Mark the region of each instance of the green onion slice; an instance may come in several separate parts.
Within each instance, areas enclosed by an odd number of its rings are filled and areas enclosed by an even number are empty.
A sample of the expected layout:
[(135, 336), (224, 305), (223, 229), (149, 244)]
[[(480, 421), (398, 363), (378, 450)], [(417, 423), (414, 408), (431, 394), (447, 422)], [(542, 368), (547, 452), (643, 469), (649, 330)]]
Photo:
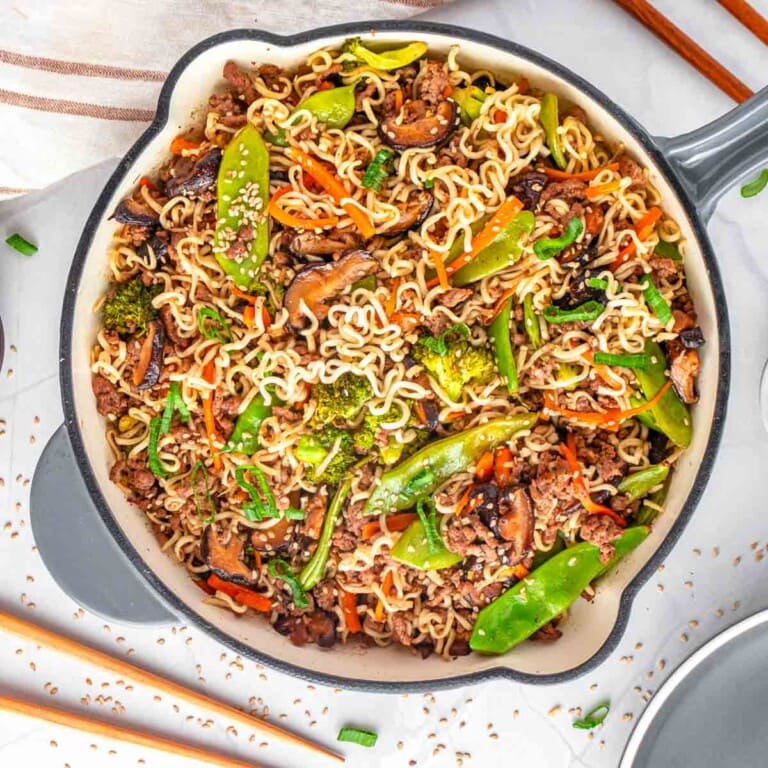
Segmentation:
[(150, 470), (156, 477), (161, 478), (167, 477), (168, 473), (160, 461), (158, 453), (158, 447), (162, 426), (162, 418), (156, 416), (151, 419), (149, 425), (148, 458), (148, 465)]
[(594, 360), (595, 364), (621, 367), (636, 369), (645, 369), (650, 365), (651, 361), (650, 356), (644, 353), (634, 354), (614, 354), (603, 352), (594, 352)]
[(745, 198), (754, 197), (764, 190), (768, 184), (768, 168), (762, 170), (757, 178), (741, 187), (741, 196)]
[[(208, 473), (204, 463), (199, 459), (192, 468), (190, 475), (190, 483), (192, 490), (197, 513), (200, 519), (206, 523), (213, 523), (216, 517), (217, 511), (215, 502), (210, 491)], [(197, 487), (197, 479), (201, 473), (204, 481), (204, 493), (200, 494)], [(204, 516), (203, 502), (200, 495), (204, 495), (204, 500), (207, 505), (209, 512), (208, 518)]]
[(654, 250), (654, 255), (662, 258), (666, 258), (675, 261), (682, 261), (682, 256), (677, 244), (664, 241), (659, 241)]
[(377, 192), (381, 190), (381, 186), (389, 174), (390, 170), (390, 162), (393, 158), (393, 154), (390, 150), (384, 149), (380, 149), (377, 153), (373, 160), (368, 166), (361, 182), (363, 187), (373, 190)]
[(588, 278), (586, 281), (586, 285), (591, 288), (598, 290), (607, 290), (609, 285), (608, 280), (600, 278)]
[(23, 255), (29, 256), (33, 255), (38, 251), (38, 247), (17, 233), (14, 233), (5, 240), (6, 244)]
[(369, 731), (348, 727), (340, 728), (340, 730), (336, 741), (353, 743), (368, 748), (375, 746), (378, 737), (376, 733)]
[(290, 565), (283, 558), (274, 558), (269, 562), (268, 569), (270, 574), (273, 578), (282, 580), (289, 586), (293, 594), (293, 602), (297, 608), (307, 608), (309, 605), (305, 592), (296, 576), (291, 569)]
[(603, 703), (593, 709), (582, 718), (573, 722), (573, 727), (579, 729), (590, 730), (595, 728), (603, 722), (610, 711), (610, 707), (608, 703)]
[[(430, 554), (436, 554), (442, 551), (443, 547), (443, 543), (437, 528), (436, 509), (433, 499), (427, 497), (417, 500), (417, 513), (425, 532), (428, 547)], [(428, 511), (424, 509), (427, 507)]]
[(163, 435), (170, 431), (174, 411), (178, 411), (181, 421), (186, 424), (189, 420), (190, 416), (189, 410), (181, 396), (179, 384), (177, 381), (171, 381), (165, 407), (162, 415), (160, 431)]
[(218, 311), (209, 307), (204, 307), (198, 310), (197, 321), (198, 328), (201, 334), (207, 339), (215, 339), (223, 344), (232, 341), (232, 334), (228, 323), (222, 317)]
[[(275, 518), (280, 516), (275, 499), (263, 471), (254, 465), (239, 465), (235, 471), (235, 478), (238, 485), (250, 494), (250, 501), (243, 504), (243, 512), (250, 521), (257, 521), (267, 518)], [(246, 472), (250, 472), (259, 485), (259, 490), (245, 479)]]
[(641, 282), (643, 286), (643, 292), (647, 303), (654, 312), (662, 324), (666, 325), (673, 317), (670, 307), (654, 283), (650, 275), (646, 273)]
[(602, 314), (605, 309), (604, 305), (596, 301), (589, 301), (571, 309), (562, 309), (552, 305), (545, 308), (543, 312), (544, 317), (548, 322), (556, 324), (571, 322), (591, 322), (595, 320)]
[(434, 185), (434, 180), (433, 178), (429, 178), (424, 181), (423, 185), (424, 189), (429, 190), (433, 189)]
[(448, 352), (447, 344), (446, 340), (448, 336), (459, 332), (464, 338), (468, 338), (470, 334), (469, 327), (464, 323), (459, 323), (453, 325), (436, 338), (431, 336), (426, 336), (421, 338), (418, 343), (442, 357), (444, 357)]
[(577, 217), (573, 217), (568, 223), (562, 234), (557, 238), (543, 238), (536, 241), (533, 246), (534, 252), (539, 259), (544, 260), (554, 257), (571, 244), (580, 236), (584, 229), (584, 225), (581, 219)]

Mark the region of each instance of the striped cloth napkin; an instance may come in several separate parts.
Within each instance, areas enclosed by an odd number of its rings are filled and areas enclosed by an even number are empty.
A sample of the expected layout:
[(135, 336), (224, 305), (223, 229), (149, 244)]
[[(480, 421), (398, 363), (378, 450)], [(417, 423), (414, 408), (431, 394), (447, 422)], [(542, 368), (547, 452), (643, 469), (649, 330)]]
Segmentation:
[(202, 39), (229, 28), (253, 27), (284, 34), (341, 22), (407, 17), (442, 4), (448, 0), (309, 0), (109, 0), (80, 0), (76, 3), (46, 3), (39, 0), (14, 0), (3, 15), (3, 40), (0, 44), (0, 120), (4, 140), (0, 149), (0, 200), (42, 188), (72, 173), (124, 153), (152, 119), (158, 94), (166, 73), (184, 51)]

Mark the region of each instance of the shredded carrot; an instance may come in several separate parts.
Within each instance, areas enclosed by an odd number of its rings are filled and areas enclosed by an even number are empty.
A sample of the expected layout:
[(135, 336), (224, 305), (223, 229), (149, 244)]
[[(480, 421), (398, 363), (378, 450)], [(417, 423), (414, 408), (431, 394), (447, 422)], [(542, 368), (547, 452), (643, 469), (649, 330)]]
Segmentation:
[(425, 410), (422, 401), (416, 401), (414, 405), (414, 410), (418, 419), (420, 424), (427, 424), (427, 418)]
[(132, 379), (134, 386), (139, 386), (142, 382), (149, 366), (152, 356), (152, 350), (156, 333), (156, 326), (150, 323), (147, 335), (140, 348), (139, 357), (132, 374)]
[(200, 146), (199, 142), (192, 141), (182, 136), (178, 136), (170, 143), (170, 153), (177, 155), (182, 154), (183, 151), (188, 150), (197, 150)]
[(494, 455), (492, 451), (485, 451), (477, 462), (475, 469), (475, 475), (480, 481), (485, 482), (489, 480), (493, 472), (494, 466)]
[(521, 580), (525, 578), (529, 575), (530, 571), (526, 566), (521, 563), (519, 563), (511, 567), (511, 575), (517, 579), (517, 580)]
[(518, 89), (518, 93), (522, 95), (528, 94), (530, 90), (530, 86), (529, 82), (525, 76), (520, 76), (516, 82)]
[(403, 103), (403, 92), (401, 88), (398, 88), (394, 93), (394, 100), (395, 114), (399, 113), (402, 107)]
[[(447, 275), (452, 275), (475, 258), (502, 233), (523, 208), (523, 204), (516, 196), (511, 196), (500, 206), (481, 230), (472, 238), (470, 250), (461, 255), (445, 267)], [(438, 278), (434, 278), (427, 283), (427, 287), (432, 287), (440, 282)]]
[[(652, 233), (655, 225), (662, 215), (661, 209), (657, 207), (652, 207), (635, 225), (634, 229), (639, 239), (644, 240), (648, 238)], [(629, 244), (620, 250), (619, 254), (610, 267), (611, 271), (615, 271), (630, 259), (635, 254), (637, 247), (635, 240), (631, 240)]]
[[(392, 532), (397, 532), (405, 530), (418, 516), (414, 513), (401, 513), (387, 516), (386, 525), (388, 530)], [(381, 531), (380, 521), (376, 520), (364, 524), (361, 530), (361, 539), (369, 539)]]
[(253, 328), (255, 325), (255, 305), (249, 304), (243, 311), (242, 317), (244, 325), (248, 328)]
[(392, 288), (386, 300), (384, 308), (388, 318), (391, 319), (395, 311), (397, 303), (397, 295), (399, 287), (401, 283), (401, 277), (395, 277)]
[(147, 176), (142, 176), (139, 181), (139, 188), (147, 187), (151, 191), (155, 191), (158, 189), (152, 179)]
[(493, 118), (495, 123), (498, 124), (505, 122), (507, 117), (507, 113), (502, 109), (498, 109), (494, 111)]
[(339, 588), (339, 602), (344, 618), (347, 631), (351, 634), (355, 634), (362, 631), (362, 627), (357, 610), (357, 594)]
[(590, 181), (603, 171), (607, 170), (614, 171), (618, 171), (619, 163), (612, 163), (593, 169), (579, 172), (571, 173), (554, 168), (545, 167), (541, 170), (551, 179), (556, 180), (567, 180), (572, 179), (586, 181)]
[(289, 147), (287, 151), (290, 158), (300, 166), (314, 178), (322, 188), (332, 196), (338, 204), (342, 206), (366, 239), (373, 237), (375, 228), (369, 216), (355, 204), (349, 201), (351, 196), (339, 179), (335, 176), (317, 160), (310, 155), (295, 147)]
[(449, 98), (453, 92), (453, 88), (450, 83), (446, 83), (446, 84), (443, 89), (442, 94), (444, 98)]
[(263, 324), (265, 330), (269, 329), (272, 323), (272, 319), (268, 309), (266, 305), (266, 302), (262, 302), (261, 309), (262, 324)]
[(601, 196), (609, 194), (616, 191), (620, 188), (620, 180), (614, 180), (606, 183), (587, 187), (585, 190), (585, 195), (588, 199), (593, 200)]
[(450, 286), (447, 275), (445, 263), (442, 254), (438, 251), (434, 251), (430, 250), (429, 253), (433, 264), (437, 273), (440, 287), (444, 290), (448, 290)]
[(472, 491), (475, 487), (474, 484), (471, 484), (460, 498), (458, 502), (456, 507), (455, 514), (458, 518), (462, 515), (467, 506), (469, 502)]
[[(215, 469), (220, 470), (223, 465), (222, 459), (216, 448), (217, 443), (222, 442), (216, 430), (216, 425), (213, 410), (213, 392), (209, 391), (203, 397), (203, 414), (209, 448), (213, 456), (214, 465)], [(215, 384), (215, 358), (209, 361), (205, 366), (203, 370), (203, 377), (208, 383)]]
[(317, 90), (319, 91), (323, 91), (333, 89), (334, 87), (333, 83), (329, 80), (324, 80), (319, 86)]
[(493, 472), (496, 483), (501, 487), (506, 487), (512, 484), (512, 461), (513, 459), (511, 450), (506, 446), (500, 446), (496, 451), (494, 461)]
[[(381, 591), (384, 596), (388, 597), (393, 585), (393, 574), (392, 570), (388, 570), (385, 576)], [(375, 620), (378, 622), (383, 622), (385, 615), (385, 609), (383, 601), (379, 598), (375, 610)]]
[(621, 527), (626, 526), (626, 520), (609, 507), (596, 503), (592, 499), (585, 482), (578, 462), (574, 432), (568, 432), (566, 443), (559, 446), (560, 453), (566, 460), (571, 472), (575, 495), (589, 514), (596, 514), (608, 516)]
[(625, 410), (615, 409), (610, 409), (604, 412), (584, 412), (561, 408), (556, 404), (552, 390), (544, 390), (543, 393), (545, 409), (556, 415), (579, 421), (583, 423), (598, 426), (609, 431), (618, 431), (621, 422), (627, 419), (638, 415), (652, 408), (659, 402), (671, 385), (671, 381), (669, 379), (654, 396), (651, 400), (639, 406)]
[(218, 591), (220, 591), (232, 597), (235, 601), (252, 608), (257, 611), (267, 613), (271, 612), (272, 604), (270, 599), (265, 596), (245, 587), (233, 584), (222, 579), (214, 574), (210, 574), (207, 581), (208, 586)]
[(239, 298), (252, 304), (256, 304), (257, 298), (239, 289), (236, 285), (232, 284), (230, 287), (231, 292)]
[(337, 216), (320, 217), (312, 219), (304, 218), (288, 212), (278, 204), (279, 199), (287, 193), (294, 191), (292, 185), (286, 185), (277, 190), (270, 200), (268, 207), (268, 212), (270, 216), (284, 226), (289, 228), (300, 229), (325, 229), (333, 227), (337, 225), (339, 221)]
[(417, 313), (407, 312), (394, 312), (389, 318), (391, 322), (396, 323), (406, 334), (416, 329), (422, 322), (423, 316)]

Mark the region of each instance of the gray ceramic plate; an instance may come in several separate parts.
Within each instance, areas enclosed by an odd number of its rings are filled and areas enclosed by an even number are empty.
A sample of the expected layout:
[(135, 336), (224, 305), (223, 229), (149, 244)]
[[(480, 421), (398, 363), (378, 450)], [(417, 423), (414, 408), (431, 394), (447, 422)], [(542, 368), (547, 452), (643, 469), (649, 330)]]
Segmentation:
[(711, 640), (683, 663), (660, 689), (638, 722), (623, 755), (619, 768), (680, 768), (717, 766), (718, 768), (763, 766), (768, 764), (768, 727), (765, 722), (768, 708), (768, 611), (763, 611), (736, 624)]

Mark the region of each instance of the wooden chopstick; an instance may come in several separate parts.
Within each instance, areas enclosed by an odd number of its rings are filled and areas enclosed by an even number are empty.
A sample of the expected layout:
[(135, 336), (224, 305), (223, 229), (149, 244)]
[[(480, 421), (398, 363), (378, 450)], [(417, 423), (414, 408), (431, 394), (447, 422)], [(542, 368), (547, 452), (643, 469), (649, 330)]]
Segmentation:
[(89, 646), (8, 613), (0, 610), (0, 628), (27, 639), (66, 653), (83, 661), (97, 665), (117, 675), (130, 677), (137, 682), (158, 689), (194, 705), (204, 707), (220, 715), (258, 731), (262, 731), (285, 743), (304, 747), (318, 754), (343, 762), (345, 758), (337, 753), (254, 716), (248, 714), (234, 707), (188, 688)]
[(64, 710), (43, 705), (9, 696), (0, 695), (0, 710), (31, 717), (102, 737), (110, 738), (196, 760), (224, 768), (257, 768), (257, 764), (229, 757), (223, 754), (206, 750), (126, 727), (90, 718)]
[(714, 84), (740, 104), (755, 94), (752, 90), (716, 60), (646, 0), (614, 0), (614, 2), (636, 18), (650, 31), (674, 50)]
[(763, 16), (752, 6), (744, 0), (717, 0), (721, 6), (722, 6), (728, 11), (741, 23), (761, 40), (764, 44), (768, 45), (768, 20)]

